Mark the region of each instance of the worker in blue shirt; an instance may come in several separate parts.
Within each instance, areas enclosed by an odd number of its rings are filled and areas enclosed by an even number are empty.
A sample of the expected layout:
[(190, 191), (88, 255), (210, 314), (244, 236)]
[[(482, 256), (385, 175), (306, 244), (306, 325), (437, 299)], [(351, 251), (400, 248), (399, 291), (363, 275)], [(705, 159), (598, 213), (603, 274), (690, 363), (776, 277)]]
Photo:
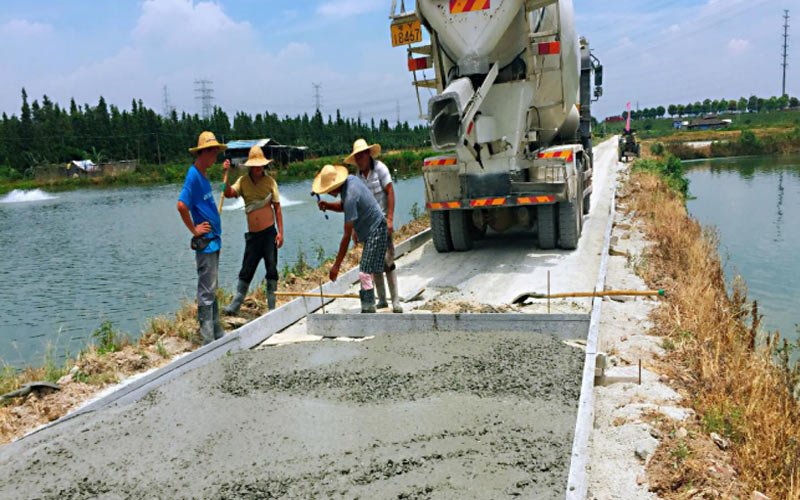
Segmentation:
[(225, 145), (218, 142), (212, 132), (204, 131), (199, 137), (197, 147), (188, 149), (195, 157), (195, 162), (189, 169), (177, 203), (177, 208), (184, 223), (192, 234), (191, 247), (195, 252), (198, 279), (197, 296), (197, 314), (203, 346), (225, 335), (219, 320), (219, 308), (216, 294), (218, 282), (219, 255), (221, 247), (221, 221), (219, 212), (214, 200), (213, 194), (207, 171), (216, 162), (218, 154), (226, 149)]

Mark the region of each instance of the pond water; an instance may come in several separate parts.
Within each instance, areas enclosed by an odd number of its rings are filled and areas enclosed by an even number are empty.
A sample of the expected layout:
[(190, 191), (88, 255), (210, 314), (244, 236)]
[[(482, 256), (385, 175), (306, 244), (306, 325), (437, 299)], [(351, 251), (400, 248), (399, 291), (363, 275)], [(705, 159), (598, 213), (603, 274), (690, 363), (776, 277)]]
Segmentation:
[(712, 225), (718, 229), (721, 243), (720, 249), (728, 282), (738, 274), (743, 277), (748, 287), (749, 298), (758, 300), (760, 311), (765, 315), (762, 327), (773, 332), (777, 330), (790, 341), (797, 341), (800, 318), (800, 219), (800, 155), (729, 158), (686, 163), (692, 199), (688, 202), (688, 210), (704, 225)]
[[(4, 293), (0, 297), (0, 362), (16, 366), (41, 363), (48, 345), (57, 358), (79, 351), (103, 321), (109, 319), (116, 329), (138, 336), (150, 317), (176, 311), (184, 300), (194, 298), (196, 291), (195, 255), (189, 248), (190, 234), (183, 224), (175, 207), (181, 185), (116, 189), (87, 189), (46, 194), (42, 190), (14, 191), (0, 197), (0, 274)], [(318, 262), (318, 255), (331, 256), (337, 251), (343, 228), (343, 215), (330, 213), (327, 221), (310, 195), (310, 180), (280, 185), (285, 231), (285, 243), (279, 254), (279, 270), (296, 262), (301, 251), (312, 266)], [(240, 200), (226, 200), (223, 210), (223, 250), (220, 260), (220, 286), (233, 290), (244, 250), (245, 214)], [(394, 180), (397, 199), (394, 225), (399, 226), (410, 220), (413, 204), (424, 210), (424, 191), (421, 177)], [(263, 263), (253, 282), (265, 278)]]

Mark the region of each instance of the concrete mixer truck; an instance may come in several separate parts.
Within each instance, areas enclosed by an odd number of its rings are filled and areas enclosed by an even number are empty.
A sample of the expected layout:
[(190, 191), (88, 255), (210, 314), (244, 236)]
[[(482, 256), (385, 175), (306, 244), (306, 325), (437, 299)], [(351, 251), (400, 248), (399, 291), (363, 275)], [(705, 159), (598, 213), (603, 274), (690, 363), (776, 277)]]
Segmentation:
[[(602, 68), (585, 39), (577, 39), (571, 0), (416, 0), (415, 10), (407, 13), (403, 2), (393, 1), (390, 15), (393, 46), (408, 46), (408, 70), (413, 73), (421, 116), (429, 121), (431, 146), (439, 155), (425, 160), (423, 170), (427, 208), (430, 213), (434, 245), (438, 252), (471, 250), (474, 240), (484, 237), (489, 227), (494, 231), (537, 228), (539, 248), (576, 249), (580, 237), (584, 215), (588, 213), (592, 188), (591, 103), (602, 95)], [(429, 99), (426, 114), (419, 99), (421, 88), (435, 89), (437, 94)], [(429, 33), (428, 42), (423, 41), (422, 26)]]

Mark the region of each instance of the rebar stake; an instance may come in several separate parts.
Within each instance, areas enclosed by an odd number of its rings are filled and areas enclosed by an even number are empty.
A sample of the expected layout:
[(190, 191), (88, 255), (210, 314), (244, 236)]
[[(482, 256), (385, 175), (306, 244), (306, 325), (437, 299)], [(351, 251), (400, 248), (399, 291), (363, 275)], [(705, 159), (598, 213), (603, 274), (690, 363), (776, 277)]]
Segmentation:
[(549, 315), (550, 313), (550, 272), (548, 269), (547, 274), (547, 311)]
[(326, 314), (325, 307), (325, 305), (323, 293), (323, 283), (321, 280), (319, 283), (320, 298), (321, 300), (321, 306), (323, 314)]

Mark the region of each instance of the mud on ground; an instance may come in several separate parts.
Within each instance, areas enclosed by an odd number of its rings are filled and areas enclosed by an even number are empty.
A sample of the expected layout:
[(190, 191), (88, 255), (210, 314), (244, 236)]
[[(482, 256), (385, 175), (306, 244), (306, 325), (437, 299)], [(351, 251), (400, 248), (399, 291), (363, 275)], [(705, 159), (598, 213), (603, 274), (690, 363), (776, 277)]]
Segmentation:
[(541, 499), (564, 498), (584, 353), (542, 334), (488, 333), (475, 334), (426, 333), (382, 336), (365, 343), (324, 342), (284, 346), (237, 354), (179, 377), (133, 406), (111, 408), (72, 421), (0, 449), (0, 468), (4, 472), (0, 490), (1, 498), (489, 498), (516, 496)]

